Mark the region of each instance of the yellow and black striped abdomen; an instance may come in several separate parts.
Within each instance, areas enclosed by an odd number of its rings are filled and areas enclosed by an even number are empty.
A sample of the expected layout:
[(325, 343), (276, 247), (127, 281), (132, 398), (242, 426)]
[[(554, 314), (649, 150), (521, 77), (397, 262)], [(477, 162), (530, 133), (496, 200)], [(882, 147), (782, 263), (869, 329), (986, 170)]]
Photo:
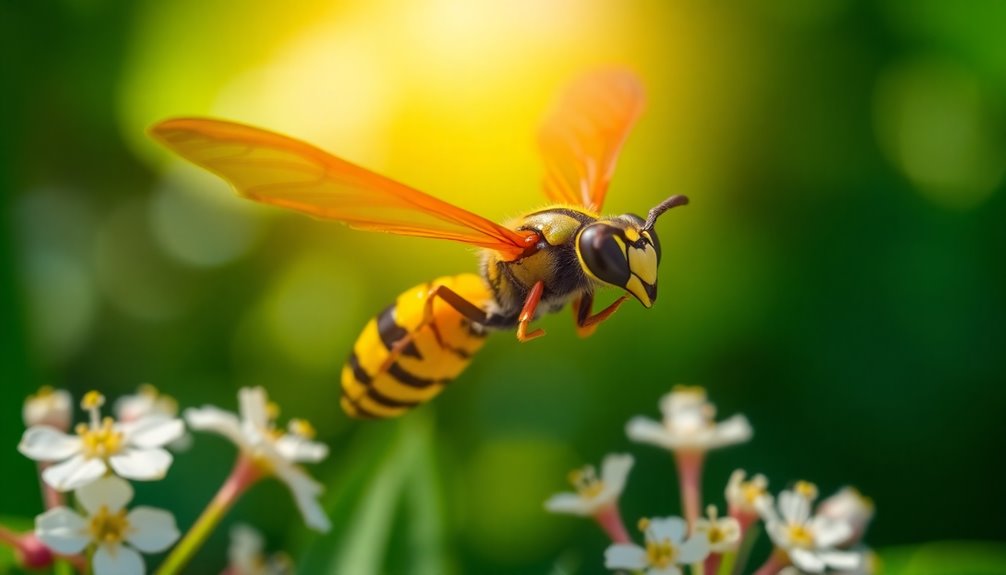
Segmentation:
[[(472, 273), (438, 278), (432, 282), (414, 287), (399, 296), (394, 304), (369, 321), (356, 342), (341, 375), (342, 389), (341, 406), (349, 416), (367, 418), (382, 418), (402, 415), (411, 408), (436, 396), (449, 382), (460, 374), (483, 344), (487, 333), (474, 330), (469, 321), (443, 300), (436, 298), (433, 305), (433, 322), (422, 326), (424, 308), (432, 289), (442, 284), (484, 310), (492, 297), (482, 278)], [(408, 335), (412, 338), (398, 357), (389, 362), (389, 349)]]

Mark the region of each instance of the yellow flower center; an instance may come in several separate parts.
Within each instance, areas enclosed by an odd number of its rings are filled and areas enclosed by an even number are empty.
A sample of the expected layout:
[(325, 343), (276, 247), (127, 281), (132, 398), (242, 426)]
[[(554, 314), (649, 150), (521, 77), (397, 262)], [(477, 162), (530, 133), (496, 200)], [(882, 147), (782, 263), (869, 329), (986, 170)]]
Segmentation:
[(754, 483), (752, 480), (747, 482), (743, 482), (741, 486), (741, 491), (745, 502), (750, 505), (754, 505), (756, 501), (766, 493), (765, 487)]
[(124, 509), (114, 513), (110, 512), (107, 507), (103, 505), (91, 518), (89, 530), (94, 541), (100, 543), (118, 543), (124, 540), (130, 528)]
[(29, 396), (29, 401), (34, 400), (49, 400), (55, 395), (55, 391), (53, 387), (47, 385), (45, 386), (41, 386), (38, 390), (34, 395)]
[(788, 537), (793, 546), (800, 548), (809, 549), (814, 546), (814, 537), (812, 532), (803, 524), (790, 524), (787, 528)]
[(82, 409), (90, 411), (100, 408), (105, 402), (105, 398), (101, 393), (92, 390), (86, 393), (83, 397), (81, 403)]
[(78, 424), (75, 431), (80, 436), (83, 446), (82, 452), (87, 458), (99, 457), (104, 458), (112, 455), (120, 451), (123, 445), (121, 432), (117, 431), (113, 428), (114, 420), (107, 416), (99, 426), (91, 427), (84, 423)]
[(580, 496), (589, 499), (597, 497), (604, 490), (604, 483), (597, 477), (595, 468), (592, 466), (586, 466), (583, 468), (571, 471), (569, 475), (569, 480)]
[(794, 491), (798, 494), (810, 500), (816, 499), (818, 495), (818, 491), (816, 485), (807, 481), (797, 481), (794, 487)]
[(674, 560), (677, 554), (677, 550), (669, 540), (665, 539), (661, 541), (656, 541), (648, 540), (646, 543), (647, 560), (650, 565), (657, 568), (665, 568), (674, 564)]
[(302, 419), (291, 419), (288, 424), (288, 430), (293, 434), (305, 439), (310, 440), (314, 439), (316, 436), (316, 431), (309, 421)]

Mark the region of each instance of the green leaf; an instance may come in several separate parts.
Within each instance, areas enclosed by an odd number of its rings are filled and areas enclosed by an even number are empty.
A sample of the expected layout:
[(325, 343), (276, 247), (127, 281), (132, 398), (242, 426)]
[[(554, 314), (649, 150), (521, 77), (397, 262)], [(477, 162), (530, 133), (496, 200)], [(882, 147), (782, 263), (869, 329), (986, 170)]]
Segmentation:
[[(428, 415), (417, 411), (399, 422), (375, 424), (393, 430), (390, 438), (381, 428), (369, 433), (345, 459), (345, 470), (332, 482), (334, 498), (328, 506), (334, 530), (310, 544), (299, 564), (301, 572), (352, 573), (362, 575), (383, 573), (388, 556), (405, 556), (406, 572), (418, 574), (442, 574), (450, 571), (444, 559), (444, 512), (432, 449), (432, 424)], [(403, 515), (405, 519), (406, 542), (401, 553), (390, 551), (394, 534), (401, 527)]]
[(885, 575), (1001, 575), (1006, 572), (1006, 545), (999, 543), (983, 542), (945, 541), (905, 547), (889, 548), (879, 552), (881, 572)]

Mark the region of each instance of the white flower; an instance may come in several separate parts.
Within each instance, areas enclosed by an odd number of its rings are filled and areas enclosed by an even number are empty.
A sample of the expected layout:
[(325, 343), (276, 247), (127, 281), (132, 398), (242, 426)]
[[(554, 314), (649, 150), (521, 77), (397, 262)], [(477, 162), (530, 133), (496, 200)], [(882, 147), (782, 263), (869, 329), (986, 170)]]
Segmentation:
[(741, 529), (738, 520), (732, 517), (718, 518), (716, 506), (711, 504), (707, 508), (707, 518), (701, 518), (695, 521), (694, 533), (704, 535), (708, 541), (710, 551), (714, 553), (722, 553), (737, 550), (740, 541)]
[(22, 415), (25, 426), (30, 427), (40, 425), (46, 425), (64, 431), (69, 429), (72, 418), (72, 395), (67, 391), (54, 389), (49, 386), (43, 386), (34, 394), (29, 396), (24, 403)]
[(763, 509), (763, 518), (766, 524), (766, 529), (776, 547), (787, 553), (792, 562), (799, 570), (811, 573), (822, 573), (828, 568), (847, 571), (859, 568), (863, 556), (856, 552), (836, 550), (836, 546), (848, 538), (852, 531), (851, 526), (846, 522), (819, 515), (811, 516), (811, 505), (817, 497), (817, 487), (810, 483), (800, 480), (793, 489), (784, 491), (778, 497), (778, 513), (770, 506)]
[(87, 514), (86, 518), (65, 507), (56, 507), (36, 517), (36, 536), (55, 552), (68, 555), (80, 553), (93, 544), (95, 548), (92, 561), (94, 575), (139, 574), (145, 573), (145, 566), (139, 552), (157, 553), (165, 550), (178, 539), (179, 533), (173, 516), (164, 510), (141, 506), (127, 512), (125, 506), (133, 498), (133, 490), (127, 481), (115, 476), (105, 476), (76, 490), (75, 499)]
[(312, 441), (315, 432), (307, 421), (294, 419), (290, 421), (286, 433), (275, 427), (274, 421), (279, 411), (275, 405), (268, 402), (266, 393), (261, 387), (243, 388), (239, 391), (240, 418), (234, 414), (212, 406), (185, 409), (185, 417), (192, 429), (212, 431), (221, 434), (236, 444), (244, 454), (251, 458), (262, 473), (276, 476), (288, 485), (307, 524), (314, 529), (325, 531), (330, 530), (330, 522), (317, 498), (323, 490), (322, 486), (313, 479), (296, 463), (305, 462), (317, 463), (327, 456), (328, 450), (325, 445)]
[[(161, 393), (155, 386), (148, 384), (141, 384), (137, 390), (137, 394), (121, 396), (115, 403), (114, 410), (119, 421), (125, 423), (135, 421), (147, 416), (154, 415), (176, 418), (179, 412), (178, 403), (173, 396)], [(176, 451), (182, 451), (190, 448), (192, 439), (190, 434), (184, 432), (180, 437), (170, 443), (169, 447)]]
[(874, 513), (874, 505), (871, 499), (862, 495), (858, 490), (852, 487), (845, 487), (822, 501), (817, 505), (816, 514), (848, 523), (852, 529), (850, 536), (844, 541), (840, 542), (840, 546), (853, 545), (861, 540), (868, 524), (872, 520)]
[(763, 474), (758, 474), (745, 482), (746, 472), (739, 469), (731, 473), (725, 492), (725, 497), (728, 504), (728, 510), (731, 516), (740, 516), (751, 517), (759, 515), (764, 508), (772, 507), (772, 496), (767, 493), (768, 480)]
[(581, 516), (592, 516), (602, 509), (615, 503), (623, 491), (628, 474), (634, 462), (633, 456), (626, 454), (608, 454), (602, 462), (601, 478), (598, 478), (594, 466), (588, 466), (571, 472), (569, 478), (578, 493), (565, 492), (553, 496), (544, 504), (548, 511), (558, 513), (568, 513)]
[(117, 475), (134, 480), (156, 480), (164, 477), (172, 461), (171, 455), (162, 446), (178, 438), (184, 431), (182, 420), (161, 416), (148, 416), (129, 423), (119, 423), (108, 417), (101, 419), (100, 410), (105, 398), (93, 390), (82, 399), (82, 408), (90, 412), (90, 423), (77, 424), (75, 436), (46, 425), (37, 425), (26, 430), (18, 447), (22, 454), (37, 461), (60, 462), (46, 468), (42, 474), (43, 480), (55, 489), (63, 491), (77, 488), (105, 475), (110, 467)]
[(659, 422), (643, 417), (635, 417), (627, 424), (627, 436), (634, 441), (653, 444), (672, 451), (695, 451), (700, 452), (748, 441), (752, 435), (752, 430), (746, 418), (742, 415), (736, 415), (719, 423), (715, 423), (715, 407), (707, 401), (705, 391), (702, 387), (679, 386), (662, 398), (660, 404), (663, 420)]
[(229, 564), (227, 575), (288, 575), (293, 573), (294, 569), (292, 563), (286, 555), (279, 553), (267, 558), (263, 555), (264, 543), (261, 534), (251, 527), (243, 524), (236, 524), (230, 531), (231, 544), (228, 550)]
[(687, 524), (683, 519), (676, 517), (659, 519), (642, 519), (639, 526), (645, 537), (645, 548), (632, 544), (617, 544), (609, 546), (605, 552), (605, 566), (610, 569), (645, 570), (646, 575), (682, 575), (678, 565), (697, 563), (709, 555), (708, 539), (704, 536), (693, 536), (686, 541)]

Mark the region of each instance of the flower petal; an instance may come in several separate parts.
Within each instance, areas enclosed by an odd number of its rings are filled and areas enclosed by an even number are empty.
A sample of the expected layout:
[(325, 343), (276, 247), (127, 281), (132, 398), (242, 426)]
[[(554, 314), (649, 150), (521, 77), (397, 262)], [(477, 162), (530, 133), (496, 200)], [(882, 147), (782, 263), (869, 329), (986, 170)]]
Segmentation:
[(211, 431), (224, 436), (240, 447), (246, 447), (247, 443), (243, 433), (241, 425), (236, 415), (213, 406), (208, 405), (201, 408), (190, 408), (185, 410), (184, 417), (192, 429), (204, 431)]
[(61, 463), (46, 468), (42, 473), (43, 480), (52, 487), (60, 491), (65, 491), (75, 489), (87, 484), (99, 478), (107, 472), (107, 467), (103, 460), (95, 458), (86, 458), (82, 455), (77, 455)]
[(608, 547), (605, 552), (605, 567), (609, 569), (626, 569), (637, 570), (645, 568), (648, 564), (647, 556), (646, 552), (643, 548), (633, 544), (615, 544)]
[(85, 519), (75, 512), (65, 507), (55, 507), (36, 517), (35, 522), (35, 535), (48, 547), (57, 553), (66, 554), (73, 554), (81, 552), (91, 540)]
[(557, 513), (565, 513), (580, 516), (591, 516), (596, 510), (596, 506), (592, 505), (592, 501), (586, 499), (576, 494), (569, 492), (565, 492), (551, 496), (545, 503), (545, 509), (550, 512)]
[(604, 459), (602, 463), (601, 476), (601, 480), (604, 485), (606, 490), (611, 490), (617, 498), (623, 490), (629, 473), (634, 463), (634, 459), (632, 455), (628, 454), (609, 454)]
[(117, 474), (130, 479), (145, 481), (160, 479), (164, 477), (173, 460), (169, 452), (161, 448), (142, 449), (130, 448), (109, 458), (109, 464)]
[(100, 545), (94, 554), (92, 561), (94, 575), (143, 575), (145, 571), (145, 565), (142, 558), (138, 552), (128, 546), (115, 544), (117, 545)]
[(819, 557), (830, 567), (842, 571), (851, 571), (857, 569), (862, 565), (864, 558), (861, 553), (852, 551), (824, 551), (818, 553)]
[(304, 438), (291, 434), (285, 434), (273, 443), (278, 453), (288, 460), (295, 462), (304, 462), (315, 463), (324, 459), (328, 454), (328, 448), (326, 445), (308, 440)]
[(123, 425), (126, 436), (126, 441), (131, 445), (142, 448), (153, 448), (163, 446), (181, 437), (184, 432), (184, 424), (180, 419), (168, 417), (163, 415), (156, 414), (142, 417), (136, 421)]
[(850, 538), (853, 533), (853, 529), (848, 522), (818, 515), (811, 519), (811, 528), (814, 534), (815, 545), (819, 548), (831, 548), (843, 543)]
[(674, 565), (670, 565), (662, 568), (658, 567), (652, 567), (646, 571), (646, 575), (681, 575), (682, 571), (678, 567)]
[(669, 517), (665, 518), (655, 518), (650, 520), (649, 525), (646, 529), (646, 536), (647, 540), (653, 540), (657, 541), (668, 540), (675, 544), (680, 543), (684, 538), (687, 528), (686, 522), (681, 517)]
[(698, 562), (706, 558), (710, 553), (710, 545), (707, 537), (703, 535), (693, 536), (679, 546), (679, 553), (675, 559), (678, 564), (689, 564)]
[(719, 423), (715, 426), (713, 436), (710, 441), (709, 448), (721, 447), (746, 442), (750, 440), (753, 434), (752, 429), (746, 417), (739, 414)]
[(66, 459), (80, 452), (81, 448), (81, 441), (79, 436), (67, 434), (55, 428), (45, 425), (38, 425), (25, 430), (17, 449), (25, 456), (37, 461), (58, 461)]
[(276, 475), (289, 486), (296, 503), (307, 525), (317, 531), (326, 532), (330, 530), (331, 524), (323, 508), (317, 500), (317, 498), (323, 490), (323, 487), (298, 466), (292, 465), (279, 458), (279, 461), (271, 461), (275, 466)]
[(173, 515), (165, 510), (144, 506), (140, 506), (131, 510), (127, 516), (127, 520), (132, 528), (126, 539), (132, 545), (141, 551), (147, 553), (157, 553), (163, 551), (169, 547), (179, 538), (180, 534)]
[(675, 437), (669, 433), (665, 427), (660, 423), (644, 417), (637, 416), (631, 419), (626, 426), (626, 434), (630, 440), (637, 442), (653, 444), (668, 449), (673, 449), (675, 446)]
[(268, 398), (265, 390), (261, 387), (243, 388), (239, 390), (239, 409), (242, 421), (257, 429), (264, 429), (269, 425), (268, 408)]
[(80, 488), (75, 493), (76, 499), (90, 516), (96, 514), (103, 506), (113, 513), (122, 509), (132, 500), (134, 493), (132, 486), (125, 480), (113, 475), (103, 477)]
[(804, 496), (792, 491), (787, 490), (780, 493), (778, 506), (782, 518), (788, 523), (798, 523), (802, 524), (807, 522), (810, 512), (810, 501)]
[(230, 531), (230, 545), (228, 549), (229, 566), (238, 574), (255, 573), (260, 561), (264, 543), (262, 535), (252, 527), (244, 524), (235, 524)]
[(805, 549), (796, 548), (789, 551), (790, 558), (796, 567), (805, 572), (818, 573), (824, 572), (826, 567), (825, 563), (817, 554)]

